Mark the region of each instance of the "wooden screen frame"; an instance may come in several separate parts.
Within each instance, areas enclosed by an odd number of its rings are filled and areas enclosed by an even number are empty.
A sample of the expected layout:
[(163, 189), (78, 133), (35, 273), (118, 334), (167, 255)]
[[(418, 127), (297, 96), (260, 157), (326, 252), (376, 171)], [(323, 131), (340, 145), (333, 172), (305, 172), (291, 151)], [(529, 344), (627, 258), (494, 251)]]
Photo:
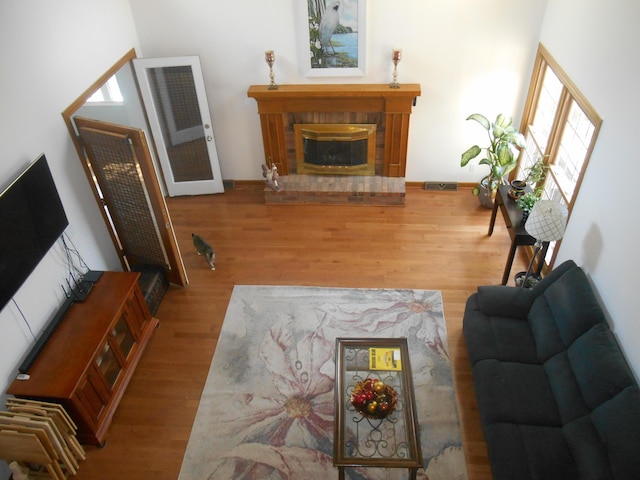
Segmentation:
[[(73, 116), (86, 102), (98, 90), (114, 75), (123, 67), (138, 56), (133, 48), (127, 52), (110, 68), (91, 85), (70, 105), (61, 113), (77, 153), (90, 185), (91, 189), (119, 258), (123, 269), (130, 270), (130, 266), (116, 231), (109, 217), (92, 171), (90, 161), (86, 155), (75, 129), (73, 121)], [(153, 190), (158, 198), (154, 199), (153, 214), (159, 226), (167, 226), (166, 230), (161, 228), (163, 244), (167, 252), (171, 252), (176, 258), (176, 262), (171, 262), (171, 271), (167, 272), (170, 282), (183, 286), (188, 285), (188, 280), (177, 243), (172, 232), (168, 232), (172, 227), (158, 181), (155, 167), (150, 159), (148, 160), (146, 182), (154, 182)]]

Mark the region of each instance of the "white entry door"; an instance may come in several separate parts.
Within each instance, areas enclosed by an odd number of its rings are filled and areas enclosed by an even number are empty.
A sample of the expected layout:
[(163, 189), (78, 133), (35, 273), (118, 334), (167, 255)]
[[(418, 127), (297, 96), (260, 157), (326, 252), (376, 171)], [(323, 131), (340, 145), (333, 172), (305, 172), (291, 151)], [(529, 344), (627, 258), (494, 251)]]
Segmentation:
[(142, 58), (133, 60), (134, 67), (154, 141), (158, 151), (158, 155), (169, 196), (196, 195), (224, 192), (218, 157), (199, 58), (195, 55), (186, 57)]

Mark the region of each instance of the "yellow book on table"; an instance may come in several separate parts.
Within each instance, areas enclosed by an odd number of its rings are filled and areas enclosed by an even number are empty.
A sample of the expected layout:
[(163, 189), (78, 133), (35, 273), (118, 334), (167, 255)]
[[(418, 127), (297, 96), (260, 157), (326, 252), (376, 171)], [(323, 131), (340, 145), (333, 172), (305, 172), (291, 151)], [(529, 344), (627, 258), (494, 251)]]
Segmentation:
[(373, 347), (369, 349), (369, 368), (372, 370), (384, 370), (401, 371), (402, 369), (401, 355), (400, 348)]

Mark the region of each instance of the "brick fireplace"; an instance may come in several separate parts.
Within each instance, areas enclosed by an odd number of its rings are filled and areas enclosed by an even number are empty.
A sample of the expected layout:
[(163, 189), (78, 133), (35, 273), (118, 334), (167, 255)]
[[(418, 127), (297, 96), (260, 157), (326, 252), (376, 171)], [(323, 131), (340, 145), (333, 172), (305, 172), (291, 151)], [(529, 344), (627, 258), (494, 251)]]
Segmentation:
[[(318, 172), (299, 172), (296, 145), (295, 125), (303, 124), (336, 125), (370, 125), (376, 128), (368, 148), (372, 148), (373, 164), (372, 173), (383, 180), (367, 180), (365, 185), (385, 185), (385, 177), (405, 178), (410, 114), (417, 98), (421, 93), (419, 84), (404, 84), (397, 88), (390, 88), (388, 84), (306, 84), (301, 85), (280, 85), (278, 89), (272, 91), (265, 85), (250, 85), (247, 95), (257, 101), (260, 118), (265, 158), (265, 163), (269, 166), (275, 163), (281, 176), (314, 175)], [(364, 191), (358, 179), (363, 173), (354, 170), (352, 178), (334, 181), (349, 184), (349, 188)], [(302, 183), (308, 186), (313, 179), (305, 178)], [(324, 189), (329, 180), (323, 178)], [(339, 175), (346, 178), (350, 175)]]

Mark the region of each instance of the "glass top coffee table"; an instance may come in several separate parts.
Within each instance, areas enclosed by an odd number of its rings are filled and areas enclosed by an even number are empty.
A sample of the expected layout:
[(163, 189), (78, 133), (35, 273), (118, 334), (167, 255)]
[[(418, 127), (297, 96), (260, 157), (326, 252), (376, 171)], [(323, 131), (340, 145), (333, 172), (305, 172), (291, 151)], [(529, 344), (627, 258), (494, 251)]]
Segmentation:
[[(334, 446), (333, 463), (339, 470), (339, 479), (344, 480), (344, 467), (408, 468), (412, 480), (416, 479), (418, 469), (423, 467), (423, 462), (417, 420), (412, 376), (406, 338), (337, 338), (336, 343), (336, 364)], [(355, 402), (364, 413), (360, 413), (352, 401), (352, 395)]]

